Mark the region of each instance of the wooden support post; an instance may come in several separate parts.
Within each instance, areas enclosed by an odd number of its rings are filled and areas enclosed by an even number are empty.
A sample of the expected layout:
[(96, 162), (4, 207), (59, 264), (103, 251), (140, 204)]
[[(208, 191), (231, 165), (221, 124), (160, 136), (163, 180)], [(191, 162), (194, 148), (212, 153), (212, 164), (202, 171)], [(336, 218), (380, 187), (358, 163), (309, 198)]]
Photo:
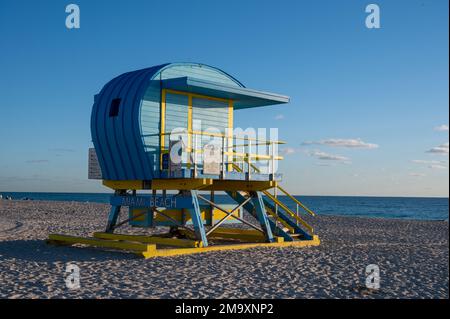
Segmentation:
[(226, 177), (226, 159), (225, 142), (225, 138), (226, 137), (222, 136), (221, 159), (221, 179), (225, 179)]
[[(214, 206), (212, 205), (210, 205), (211, 220), (210, 225), (213, 226), (214, 226)], [(214, 202), (214, 190), (211, 190), (210, 193), (210, 201), (213, 202)]]
[(194, 154), (193, 155), (194, 159), (194, 163), (193, 178), (196, 178), (197, 176), (197, 143), (197, 135), (195, 134), (193, 135), (194, 143), (193, 150)]
[(111, 206), (111, 209), (108, 217), (108, 221), (105, 232), (108, 233), (113, 233), (115, 225), (116, 225), (120, 212), (121, 206)]
[(270, 147), (271, 145), (271, 171), (269, 172), (270, 180), (275, 180), (275, 150), (274, 152), (275, 147), (275, 143), (274, 142), (270, 142), (272, 143), (268, 146)]
[(247, 179), (250, 180), (251, 178), (251, 145), (251, 139), (248, 139), (248, 146), (247, 161), (248, 165), (247, 166), (248, 171), (247, 172)]
[(198, 199), (198, 191), (194, 190), (189, 191), (191, 192), (192, 200), (194, 208), (191, 211), (191, 215), (195, 233), (198, 240), (201, 240), (203, 247), (207, 247), (208, 243), (204, 226), (201, 216), (201, 212)]
[(269, 242), (274, 242), (275, 240), (270, 226), (265, 207), (262, 197), (261, 192), (251, 192), (252, 199), (256, 212), (256, 214), (261, 226), (265, 233), (266, 239)]

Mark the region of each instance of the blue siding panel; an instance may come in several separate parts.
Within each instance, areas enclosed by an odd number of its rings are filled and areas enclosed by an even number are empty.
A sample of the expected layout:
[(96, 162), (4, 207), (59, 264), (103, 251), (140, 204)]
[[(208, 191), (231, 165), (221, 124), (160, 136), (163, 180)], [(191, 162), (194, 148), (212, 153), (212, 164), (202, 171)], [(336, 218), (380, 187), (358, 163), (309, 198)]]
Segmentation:
[[(140, 130), (139, 117), (139, 110), (143, 94), (153, 74), (158, 70), (165, 65), (162, 65), (146, 69), (125, 73), (115, 78), (106, 84), (95, 100), (93, 110), (91, 117), (91, 130), (93, 142), (98, 156), (103, 178), (112, 180), (143, 179), (152, 177), (152, 170), (150, 167), (146, 168), (147, 160)], [(122, 99), (117, 118), (109, 118), (109, 108), (113, 98), (120, 98)]]
[[(110, 106), (111, 101), (110, 97), (115, 90), (117, 85), (125, 78), (127, 77), (127, 73), (111, 81), (102, 91), (97, 101), (99, 105), (97, 116), (97, 126), (96, 124), (98, 135), (98, 146), (93, 138), (94, 145), (97, 151), (99, 149), (105, 162), (104, 163), (106, 170), (108, 174), (106, 175), (108, 179), (118, 179), (116, 165), (117, 167), (117, 160), (114, 159), (114, 154), (113, 154), (109, 145), (110, 143), (110, 138), (113, 132), (108, 131), (106, 125), (107, 121), (105, 119)], [(103, 176), (103, 168), (101, 165)]]
[[(115, 180), (150, 180), (154, 177), (159, 176), (159, 156), (160, 140), (157, 135), (160, 131), (160, 80), (185, 76), (217, 82), (238, 87), (244, 87), (241, 83), (221, 70), (206, 65), (191, 63), (173, 63), (125, 73), (116, 77), (106, 84), (95, 98), (91, 116), (91, 132), (92, 138), (104, 179)], [(179, 100), (176, 104), (168, 114), (174, 122), (167, 123), (166, 129), (173, 127), (187, 127), (187, 101)], [(227, 113), (219, 107), (213, 112), (204, 108), (201, 116), (208, 124), (216, 123), (220, 128), (227, 125)], [(111, 101), (116, 98), (121, 98), (118, 117), (109, 117)], [(178, 106), (185, 106), (184, 109)]]

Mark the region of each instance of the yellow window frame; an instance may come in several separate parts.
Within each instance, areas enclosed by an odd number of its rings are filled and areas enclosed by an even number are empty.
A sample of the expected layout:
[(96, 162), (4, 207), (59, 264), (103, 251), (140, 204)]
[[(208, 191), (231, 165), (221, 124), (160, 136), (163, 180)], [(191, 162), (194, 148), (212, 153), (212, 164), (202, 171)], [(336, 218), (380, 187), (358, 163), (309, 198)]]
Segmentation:
[[(193, 129), (192, 131), (193, 120), (192, 116), (193, 112), (193, 98), (199, 98), (203, 99), (223, 102), (228, 104), (228, 145), (233, 145), (233, 114), (234, 108), (232, 99), (227, 99), (214, 97), (193, 93), (181, 91), (170, 89), (162, 89), (161, 96), (161, 101), (160, 122), (161, 126), (160, 139), (160, 170), (163, 170), (162, 163), (162, 158), (163, 154), (168, 152), (164, 149), (165, 147), (165, 136), (166, 134), (165, 129), (166, 101), (167, 93), (174, 94), (184, 95), (188, 97), (188, 123), (187, 127), (189, 136), (188, 139), (188, 149), (191, 149), (192, 141), (192, 137)], [(230, 155), (228, 157), (228, 161), (232, 161), (234, 156)], [(227, 170), (230, 171), (232, 170), (232, 164), (229, 164)]]

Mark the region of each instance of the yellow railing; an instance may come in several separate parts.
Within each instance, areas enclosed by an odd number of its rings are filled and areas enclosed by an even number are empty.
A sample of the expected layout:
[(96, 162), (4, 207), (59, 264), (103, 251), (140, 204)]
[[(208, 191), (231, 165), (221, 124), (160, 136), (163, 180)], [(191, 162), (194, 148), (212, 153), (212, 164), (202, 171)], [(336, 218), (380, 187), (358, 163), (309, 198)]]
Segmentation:
[(277, 184), (277, 188), (289, 198), (295, 202), (297, 206), (297, 212), (298, 210), (298, 206), (299, 206), (305, 210), (306, 212), (312, 216), (316, 216), (316, 214), (308, 208), (305, 206), (299, 201), (294, 197), (291, 195), (283, 188)]
[[(290, 209), (274, 195), (270, 194), (267, 190), (262, 190), (263, 194), (269, 198), (274, 203), (275, 207), (275, 211), (271, 212), (277, 221), (282, 221), (278, 217), (278, 206), (280, 207), (293, 218), (296, 222), (301, 224), (313, 234), (313, 228), (307, 222), (302, 219), (299, 215), (298, 208), (296, 214)], [(311, 214), (312, 213), (314, 217), (316, 215), (307, 208), (291, 195), (287, 193), (283, 188), (282, 192), (288, 195), (288, 197), (295, 200), (302, 208), (306, 208), (306, 211)], [(234, 170), (241, 171), (240, 167), (239, 167), (233, 163)], [(258, 167), (253, 166), (253, 169), (259, 171)], [(278, 184), (274, 187), (281, 190)]]
[[(316, 216), (316, 214), (311, 210), (290, 194), (283, 188), (277, 183), (275, 187), (279, 190), (284, 194), (296, 204), (296, 210), (298, 216), (299, 212), (299, 207), (300, 207), (305, 210), (308, 214), (312, 216)], [(252, 169), (253, 169), (257, 172), (261, 171), (255, 165), (251, 164)], [(233, 165), (236, 170), (241, 169), (237, 166)]]
[[(188, 154), (186, 165), (191, 168), (196, 168), (198, 164), (202, 164), (202, 160), (199, 155), (204, 154), (203, 145), (212, 141), (203, 141), (204, 136), (220, 139), (212, 142), (219, 146), (221, 154), (221, 161), (222, 173), (232, 171), (231, 163), (247, 164), (247, 168), (242, 167), (242, 170), (249, 174), (252, 168), (248, 165), (254, 162), (262, 162), (267, 161), (268, 172), (272, 175), (275, 171), (275, 161), (284, 160), (283, 156), (276, 154), (274, 145), (285, 144), (285, 142), (272, 140), (259, 139), (248, 136), (241, 136), (210, 132), (181, 130), (171, 133), (158, 133), (145, 135), (142, 137), (159, 136), (162, 141), (166, 136), (179, 136), (180, 140), (185, 142), (182, 150)], [(164, 143), (160, 150), (161, 157), (160, 160), (160, 169), (163, 170), (162, 161), (162, 155), (169, 153), (169, 146)]]

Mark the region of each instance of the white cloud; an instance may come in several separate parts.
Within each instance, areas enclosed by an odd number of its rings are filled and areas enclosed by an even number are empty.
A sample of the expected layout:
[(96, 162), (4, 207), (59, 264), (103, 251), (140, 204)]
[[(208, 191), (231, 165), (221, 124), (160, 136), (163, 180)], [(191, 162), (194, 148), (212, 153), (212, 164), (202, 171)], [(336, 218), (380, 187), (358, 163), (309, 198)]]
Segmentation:
[(335, 166), (334, 164), (327, 163), (317, 162), (316, 165), (324, 167), (328, 167)]
[(66, 148), (51, 148), (53, 149), (49, 149), (49, 151), (54, 152), (75, 152), (75, 150), (74, 149)]
[(427, 166), (428, 168), (433, 169), (448, 169), (447, 164), (448, 166), (448, 161), (443, 160), (437, 161), (439, 160), (411, 160), (412, 163), (419, 164), (423, 164)]
[(433, 169), (447, 169), (447, 167), (443, 165), (439, 164), (431, 164), (433, 165), (429, 165), (428, 168)]
[(342, 156), (338, 155), (335, 155), (331, 154), (316, 150), (312, 151), (308, 151), (307, 153), (310, 157), (311, 156), (318, 158), (318, 159), (323, 160), (348, 162), (351, 160), (347, 157)]
[(408, 175), (415, 177), (424, 177), (427, 175), (420, 173), (411, 173)]
[(371, 143), (367, 143), (358, 138), (356, 139), (336, 139), (332, 138), (334, 139), (329, 139), (317, 141), (307, 141), (302, 143), (302, 145), (324, 145), (334, 147), (355, 148), (368, 149), (372, 149), (377, 148), (380, 146), (379, 145)]
[(449, 142), (442, 144), (438, 146), (434, 147), (427, 151), (428, 153), (441, 154), (449, 154)]
[(429, 160), (411, 160), (411, 162), (419, 164), (425, 164), (436, 165), (445, 164), (448, 162), (446, 161)]
[(278, 114), (275, 116), (275, 120), (283, 120), (284, 119), (284, 115), (282, 114)]
[(26, 163), (38, 164), (43, 163), (47, 163), (50, 161), (46, 159), (36, 159), (34, 160), (27, 160)]
[(444, 132), (448, 132), (449, 130), (449, 126), (445, 124), (442, 125), (438, 126), (437, 125), (434, 129), (435, 131)]
[(296, 153), (296, 149), (289, 147), (288, 147), (281, 149), (280, 153), (281, 152), (284, 155), (291, 155), (295, 153)]

